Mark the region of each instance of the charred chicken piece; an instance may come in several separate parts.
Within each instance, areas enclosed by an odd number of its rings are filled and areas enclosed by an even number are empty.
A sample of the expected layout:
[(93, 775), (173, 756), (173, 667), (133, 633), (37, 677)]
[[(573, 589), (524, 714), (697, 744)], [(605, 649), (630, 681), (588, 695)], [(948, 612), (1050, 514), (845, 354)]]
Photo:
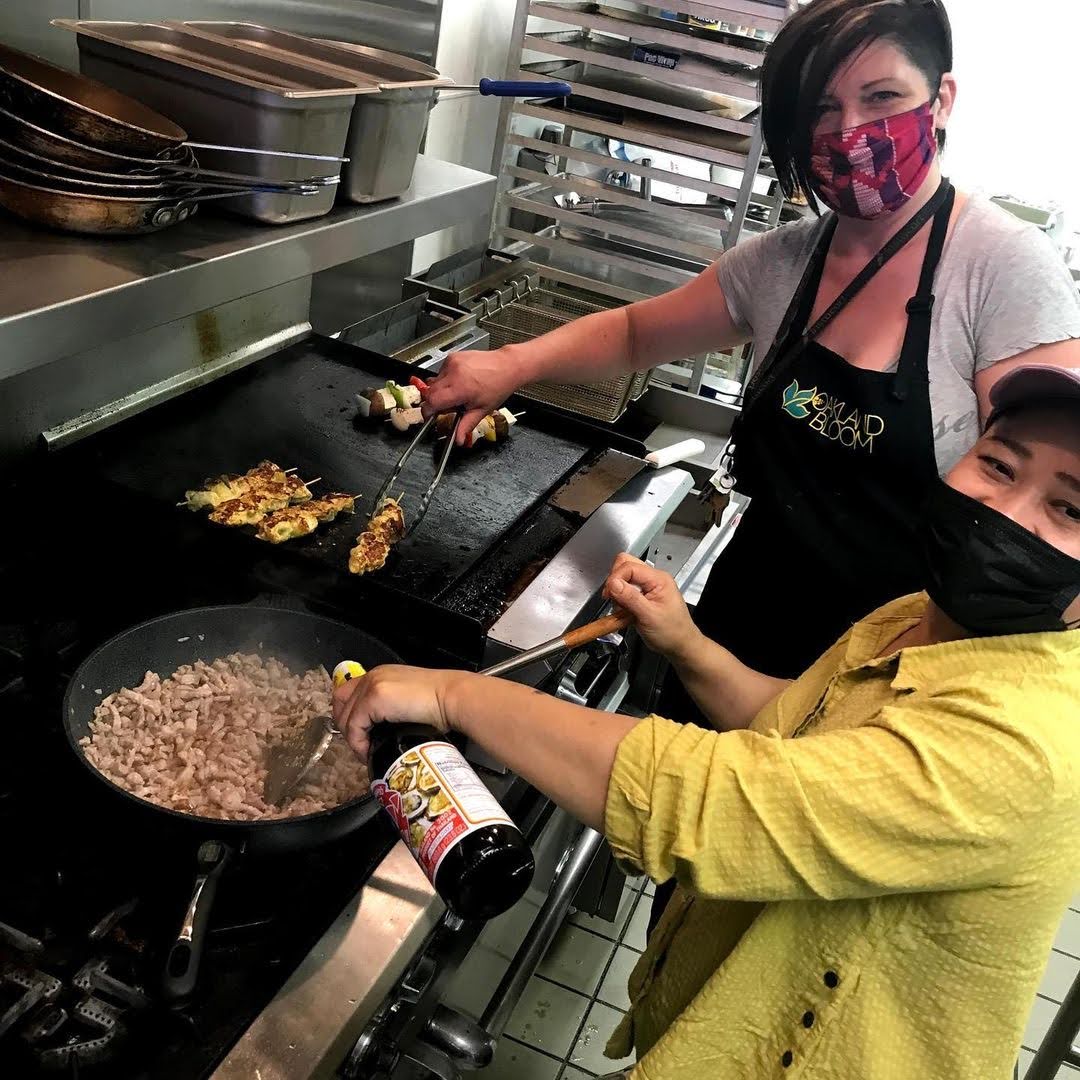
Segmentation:
[(318, 515), (305, 506), (291, 506), (268, 515), (260, 523), (256, 534), (259, 539), (276, 544), (307, 535), (315, 531), (319, 523)]
[[(232, 499), (222, 503), (209, 513), (209, 520), (219, 525), (230, 526), (256, 525), (262, 521), (270, 508), (265, 508), (250, 496)], [(276, 509), (281, 507), (272, 507)]]
[(320, 523), (332, 521), (340, 512), (353, 512), (355, 501), (355, 496), (344, 493), (329, 493), (304, 504), (304, 509), (315, 514)]
[(357, 543), (350, 552), (348, 565), (350, 573), (359, 575), (381, 569), (386, 563), (390, 550), (390, 544), (379, 536), (371, 532), (366, 532), (359, 535)]
[(392, 545), (404, 537), (405, 530), (404, 513), (399, 503), (394, 499), (387, 499), (370, 520), (365, 531), (373, 533)]
[(395, 499), (386, 499), (358, 538), (356, 546), (351, 550), (349, 558), (350, 573), (361, 574), (380, 569), (385, 564), (392, 546), (404, 536), (405, 530), (404, 514), (400, 505)]

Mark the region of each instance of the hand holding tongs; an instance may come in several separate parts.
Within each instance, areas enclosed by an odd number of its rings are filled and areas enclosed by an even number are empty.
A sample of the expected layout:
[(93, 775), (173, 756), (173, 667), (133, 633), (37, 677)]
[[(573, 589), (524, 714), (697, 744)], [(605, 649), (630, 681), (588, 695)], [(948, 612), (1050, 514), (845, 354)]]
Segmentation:
[[(387, 478), (375, 499), (373, 505), (373, 514), (377, 514), (395, 485), (398, 477), (410, 457), (435, 423), (437, 417), (433, 414), (422, 426), (410, 444), (399, 458), (394, 468)], [(454, 439), (451, 435), (447, 440), (441, 455), (435, 476), (421, 497), (410, 523), (405, 530), (404, 536), (409, 536), (418, 526), (428, 510), (436, 488), (442, 479), (450, 455), (454, 446)], [(454, 431), (462, 415), (460, 411), (455, 414)]]

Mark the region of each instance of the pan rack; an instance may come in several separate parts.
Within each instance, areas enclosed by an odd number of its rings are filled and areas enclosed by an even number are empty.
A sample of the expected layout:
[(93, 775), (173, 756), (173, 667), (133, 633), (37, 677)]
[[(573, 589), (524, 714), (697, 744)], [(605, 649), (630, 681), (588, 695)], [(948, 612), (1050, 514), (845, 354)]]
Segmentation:
[[(623, 0), (518, 0), (510, 49), (509, 78), (549, 75), (570, 83), (573, 93), (567, 101), (525, 100), (503, 103), (492, 171), (500, 177), (493, 233), (527, 249), (532, 262), (560, 279), (627, 299), (664, 292), (689, 280), (729, 247), (800, 212), (785, 202), (762, 150), (758, 81), (767, 46), (797, 3), (791, 0), (666, 0), (662, 6), (680, 19), (661, 18)], [(667, 381), (696, 395), (711, 367), (740, 381), (747, 365), (744, 356), (704, 355), (668, 369)], [(547, 158), (546, 174), (522, 167), (517, 160), (524, 150)], [(617, 286), (620, 269), (634, 280), (634, 295)]]

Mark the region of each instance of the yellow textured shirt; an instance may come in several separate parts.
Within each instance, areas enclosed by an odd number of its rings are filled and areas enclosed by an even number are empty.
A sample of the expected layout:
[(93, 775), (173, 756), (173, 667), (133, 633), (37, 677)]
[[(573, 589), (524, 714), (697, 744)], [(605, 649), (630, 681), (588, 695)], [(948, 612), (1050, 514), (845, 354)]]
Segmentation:
[(1026, 1019), (1058, 924), (1080, 877), (1080, 631), (966, 640), (875, 657), (923, 614), (927, 598), (921, 594), (894, 602), (863, 621), (756, 718), (750, 730), (717, 733), (651, 716), (632, 729), (618, 749), (606, 805), (606, 832), (616, 856), (660, 882), (676, 876), (680, 886), (630, 980), (631, 1011), (607, 1048), (614, 1057), (638, 1050), (631, 1080), (1009, 1080)]

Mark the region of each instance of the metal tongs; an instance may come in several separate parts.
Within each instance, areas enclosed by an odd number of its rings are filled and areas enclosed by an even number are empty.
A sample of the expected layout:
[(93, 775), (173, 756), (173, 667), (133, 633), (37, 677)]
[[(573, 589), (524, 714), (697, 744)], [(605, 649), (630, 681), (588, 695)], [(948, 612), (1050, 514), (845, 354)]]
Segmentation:
[[(462, 414), (459, 410), (455, 415), (454, 427), (440, 458), (434, 478), (422, 495), (410, 522), (405, 530), (404, 537), (409, 536), (418, 526), (426, 514), (436, 490), (443, 476), (450, 455), (454, 447), (457, 425), (461, 418)], [(436, 421), (434, 413), (422, 426), (410, 444), (399, 458), (393, 470), (388, 476), (373, 503), (373, 514), (377, 514), (396, 484), (397, 479), (410, 457), (423, 440)]]

